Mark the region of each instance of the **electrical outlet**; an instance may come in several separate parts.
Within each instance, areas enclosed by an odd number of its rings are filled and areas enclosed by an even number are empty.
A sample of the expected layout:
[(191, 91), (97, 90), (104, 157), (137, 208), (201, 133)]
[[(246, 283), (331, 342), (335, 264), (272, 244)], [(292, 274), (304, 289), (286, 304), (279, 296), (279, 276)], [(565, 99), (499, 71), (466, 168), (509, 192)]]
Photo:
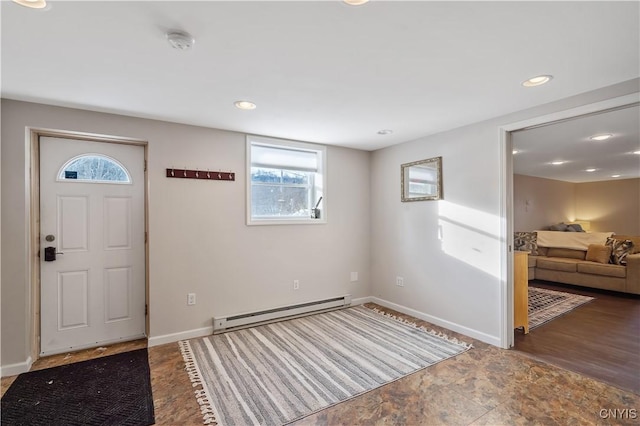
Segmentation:
[(402, 287), (404, 287), (404, 281), (403, 277), (396, 276), (396, 285)]
[(350, 281), (353, 282), (359, 281), (358, 280), (358, 272), (351, 272), (350, 277)]
[(188, 293), (187, 298), (187, 305), (195, 305), (196, 303), (196, 294), (194, 293)]
[(299, 280), (294, 280), (293, 283), (293, 290), (299, 290)]

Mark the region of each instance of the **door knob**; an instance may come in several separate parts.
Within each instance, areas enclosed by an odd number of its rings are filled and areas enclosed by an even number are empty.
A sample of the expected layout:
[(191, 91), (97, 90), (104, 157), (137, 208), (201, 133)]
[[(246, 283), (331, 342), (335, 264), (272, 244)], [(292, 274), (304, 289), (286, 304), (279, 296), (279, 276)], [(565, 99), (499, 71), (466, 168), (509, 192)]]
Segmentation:
[(55, 261), (56, 259), (56, 255), (63, 255), (64, 253), (56, 251), (56, 247), (45, 247), (44, 250), (44, 261), (48, 262)]

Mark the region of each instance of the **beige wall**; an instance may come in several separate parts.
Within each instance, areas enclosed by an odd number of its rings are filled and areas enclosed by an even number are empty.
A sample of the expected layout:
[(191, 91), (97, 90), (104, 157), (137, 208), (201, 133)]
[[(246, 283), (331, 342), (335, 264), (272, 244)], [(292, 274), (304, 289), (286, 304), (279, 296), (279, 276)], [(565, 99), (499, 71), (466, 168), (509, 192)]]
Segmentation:
[[(327, 153), (328, 186), (326, 192), (328, 225), (246, 226), (245, 221), (245, 134), (143, 119), (7, 100), (2, 100), (2, 166), (1, 173), (2, 195), (2, 281), (1, 296), (2, 318), (2, 366), (25, 362), (30, 353), (30, 328), (33, 314), (29, 311), (30, 291), (27, 248), (28, 210), (28, 166), (29, 156), (26, 132), (27, 126), (129, 137), (148, 140), (149, 197), (150, 335), (154, 337), (211, 327), (213, 315), (221, 316), (351, 293), (354, 298), (370, 295), (370, 215), (370, 152), (329, 146)], [(165, 168), (171, 167), (206, 168), (237, 171), (236, 182), (218, 182), (166, 179)], [(186, 306), (187, 292), (197, 293), (197, 306)], [(359, 271), (359, 282), (350, 283), (350, 271)], [(293, 279), (300, 280), (300, 290), (292, 291)]]
[(513, 178), (514, 220), (514, 231), (529, 231), (544, 228), (562, 222), (569, 222), (576, 219), (575, 184), (556, 180), (514, 174)]
[(600, 232), (612, 231), (619, 234), (640, 235), (640, 179), (631, 179), (584, 183), (573, 183), (514, 174), (514, 231), (527, 231), (544, 228), (554, 224), (576, 220), (589, 220), (591, 224), (591, 231)]
[(576, 184), (576, 218), (591, 221), (591, 231), (599, 231), (603, 232), (612, 231), (618, 234), (635, 235), (640, 235), (640, 179), (626, 179), (620, 180)]

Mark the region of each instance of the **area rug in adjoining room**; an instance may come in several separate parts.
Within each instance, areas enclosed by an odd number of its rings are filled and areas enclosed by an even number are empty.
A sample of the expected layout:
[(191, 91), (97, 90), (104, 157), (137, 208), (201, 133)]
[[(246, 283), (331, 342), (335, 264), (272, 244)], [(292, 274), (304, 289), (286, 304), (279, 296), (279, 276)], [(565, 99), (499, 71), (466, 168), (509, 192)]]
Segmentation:
[(529, 329), (532, 329), (552, 320), (571, 311), (577, 307), (595, 299), (591, 297), (569, 293), (534, 287), (529, 287), (528, 292), (528, 301)]
[(180, 342), (181, 348), (191, 380), (199, 388), (195, 393), (202, 410), (204, 424), (235, 425), (255, 424), (282, 425), (302, 418), (466, 351), (471, 345), (423, 329), (364, 307), (358, 306), (341, 310)]
[(154, 424), (154, 410), (147, 352), (147, 348), (99, 358), (21, 374), (11, 385), (1, 400), (1, 425), (118, 425), (145, 426)]

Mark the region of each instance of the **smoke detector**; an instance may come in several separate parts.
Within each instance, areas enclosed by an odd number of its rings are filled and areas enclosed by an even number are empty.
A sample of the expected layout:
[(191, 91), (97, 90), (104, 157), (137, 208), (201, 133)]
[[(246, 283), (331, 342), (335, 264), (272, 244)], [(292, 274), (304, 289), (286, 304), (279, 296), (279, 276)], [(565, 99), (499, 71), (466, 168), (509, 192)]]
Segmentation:
[(173, 31), (166, 34), (167, 40), (172, 47), (179, 50), (188, 50), (192, 48), (195, 43), (195, 39), (188, 33), (181, 31)]

